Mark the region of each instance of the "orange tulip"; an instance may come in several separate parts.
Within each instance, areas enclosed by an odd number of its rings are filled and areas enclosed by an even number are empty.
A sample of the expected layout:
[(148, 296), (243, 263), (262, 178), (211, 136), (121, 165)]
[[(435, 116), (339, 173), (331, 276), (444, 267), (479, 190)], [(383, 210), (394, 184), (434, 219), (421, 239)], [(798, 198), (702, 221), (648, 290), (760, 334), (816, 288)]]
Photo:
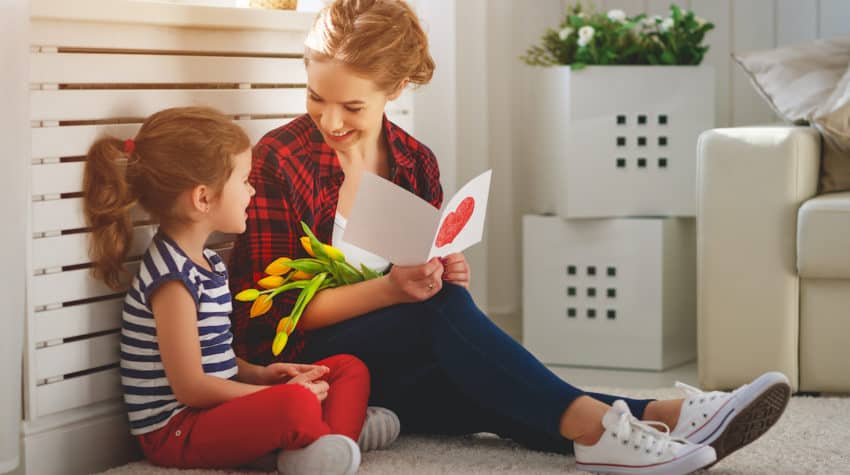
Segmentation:
[(284, 277), (277, 275), (270, 275), (263, 278), (258, 281), (258, 285), (265, 289), (273, 289), (281, 286), (284, 282)]
[(250, 319), (264, 314), (268, 312), (272, 305), (273, 299), (267, 294), (263, 294), (258, 297), (254, 302), (250, 310)]
[(278, 276), (283, 275), (290, 271), (290, 268), (285, 264), (292, 260), (287, 257), (282, 257), (277, 259), (267, 266), (264, 272), (269, 275), (274, 275)]
[(313, 276), (314, 275), (303, 271), (297, 271), (292, 274), (291, 280), (307, 280), (312, 278)]
[(315, 254), (312, 249), (310, 238), (308, 236), (304, 236), (300, 238), (300, 240), (302, 246), (307, 252), (310, 256), (315, 257)]
[(276, 333), (284, 332), (289, 335), (294, 330), (295, 326), (291, 317), (285, 317), (280, 320), (276, 330)]

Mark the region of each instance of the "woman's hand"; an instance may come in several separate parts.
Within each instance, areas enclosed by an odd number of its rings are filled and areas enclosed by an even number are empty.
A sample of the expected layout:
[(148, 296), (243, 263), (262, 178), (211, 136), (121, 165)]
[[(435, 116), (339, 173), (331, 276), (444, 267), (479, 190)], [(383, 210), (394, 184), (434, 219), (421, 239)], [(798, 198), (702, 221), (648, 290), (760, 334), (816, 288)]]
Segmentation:
[(417, 266), (392, 266), (387, 278), (398, 303), (407, 303), (424, 301), (430, 298), (441, 290), (442, 286), (443, 265), (439, 258), (433, 258), (425, 264)]
[(323, 376), (329, 371), (329, 367), (305, 364), (286, 363), (277, 362), (259, 368), (257, 374), (259, 380), (257, 384), (270, 385), (284, 383), (297, 376), (311, 371), (318, 368), (324, 368)]
[[(324, 366), (314, 366), (310, 369), (300, 373), (288, 380), (286, 384), (298, 384), (310, 390), (317, 397), (319, 401), (323, 401), (328, 396), (329, 385), (327, 382), (319, 379), (329, 372), (329, 368)], [(311, 365), (297, 365), (300, 366), (313, 366)]]
[(467, 261), (462, 253), (452, 253), (441, 259), (444, 266), (443, 279), (444, 281), (461, 286), (468, 289), (471, 276), (470, 268)]

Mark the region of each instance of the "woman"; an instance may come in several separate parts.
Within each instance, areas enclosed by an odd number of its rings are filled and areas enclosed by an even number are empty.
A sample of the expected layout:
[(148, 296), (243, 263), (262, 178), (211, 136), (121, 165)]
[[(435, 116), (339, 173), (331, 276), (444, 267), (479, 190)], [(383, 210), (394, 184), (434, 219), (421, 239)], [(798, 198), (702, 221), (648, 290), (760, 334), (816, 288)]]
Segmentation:
[[(414, 12), (401, 0), (337, 0), (321, 11), (306, 41), (307, 114), (267, 134), (255, 148), (255, 163), (251, 179), (258, 192), (248, 212), (248, 231), (237, 239), (232, 260), (232, 290), (251, 288), (267, 264), (279, 256), (306, 257), (299, 243), (301, 220), (311, 227), (319, 239), (342, 249), (349, 260), (388, 271), (381, 278), (319, 292), (307, 308), (282, 359), (309, 362), (337, 353), (353, 354), (364, 361), (372, 374), (371, 404), (394, 409), (407, 432), (460, 434), (487, 431), (509, 437), (535, 449), (575, 453), (579, 467), (597, 472), (636, 473), (687, 473), (712, 463), (755, 439), (779, 418), (791, 391), (785, 376), (772, 372), (732, 393), (704, 393), (694, 390), (684, 399), (664, 401), (636, 400), (581, 391), (559, 379), (515, 341), (497, 328), (476, 306), (467, 291), (471, 272), (462, 254), (453, 254), (413, 267), (394, 266), (340, 239), (363, 171), (378, 174), (439, 207), (443, 198), (436, 159), (430, 150), (384, 117), (385, 103), (397, 98), (408, 84), (426, 85), (435, 70), (425, 35)], [(289, 313), (295, 296), (288, 297), (264, 317), (249, 319), (247, 305), (233, 312), (236, 354), (257, 364), (272, 361), (271, 344), (278, 318)], [(662, 422), (688, 441), (676, 440), (639, 420)], [(761, 429), (739, 434), (757, 417)]]

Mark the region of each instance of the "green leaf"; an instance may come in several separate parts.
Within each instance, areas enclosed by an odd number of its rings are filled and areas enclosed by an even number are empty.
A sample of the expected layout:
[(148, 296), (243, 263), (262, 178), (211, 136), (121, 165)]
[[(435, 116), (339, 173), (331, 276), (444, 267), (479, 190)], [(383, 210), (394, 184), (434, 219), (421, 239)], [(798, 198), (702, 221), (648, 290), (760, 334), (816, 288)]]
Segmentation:
[(364, 264), (361, 263), (361, 266), (360, 266), (362, 274), (364, 275), (366, 280), (377, 278), (382, 276), (383, 275), (379, 272), (375, 271)]
[(302, 290), (297, 299), (292, 311), (291, 316), (293, 322), (293, 327), (296, 326), (303, 311), (312, 299), (321, 286), (328, 274), (326, 273), (319, 274), (309, 281), (309, 285)]
[(330, 264), (315, 258), (301, 258), (287, 262), (287, 266), (297, 271), (302, 271), (314, 275), (323, 272), (327, 272)]

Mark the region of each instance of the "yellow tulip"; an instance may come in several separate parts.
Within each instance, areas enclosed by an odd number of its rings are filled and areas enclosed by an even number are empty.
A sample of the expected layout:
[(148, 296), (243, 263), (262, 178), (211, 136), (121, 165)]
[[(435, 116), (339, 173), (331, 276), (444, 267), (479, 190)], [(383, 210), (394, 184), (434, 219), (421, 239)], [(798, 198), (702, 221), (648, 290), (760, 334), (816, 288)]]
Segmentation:
[(313, 276), (314, 275), (303, 271), (297, 271), (292, 274), (291, 279), (296, 281), (299, 280), (307, 280), (312, 278)]
[(278, 276), (283, 275), (290, 271), (290, 267), (285, 264), (292, 260), (287, 257), (282, 257), (277, 259), (267, 266), (264, 272), (269, 275), (274, 275)]
[(250, 319), (264, 314), (268, 312), (272, 305), (273, 299), (267, 294), (263, 294), (258, 297), (254, 302), (250, 310)]
[[(336, 261), (345, 261), (345, 257), (343, 253), (338, 249), (332, 246), (326, 244), (322, 244), (322, 249), (329, 258)], [(312, 247), (310, 239), (308, 236), (305, 236), (300, 238), (302, 246), (307, 252), (311, 257), (316, 257)]]
[(272, 344), (272, 351), (274, 356), (278, 356), (282, 351), (286, 345), (288, 340), (288, 335), (284, 332), (278, 332), (275, 337)]
[(310, 238), (308, 236), (304, 236), (300, 238), (300, 239), (302, 246), (307, 252), (311, 257), (315, 257), (315, 255), (312, 249)]
[(325, 252), (331, 259), (336, 261), (341, 262), (345, 261), (345, 257), (343, 253), (338, 249), (332, 246), (328, 245), (322, 245)]
[(284, 277), (277, 275), (270, 275), (261, 279), (256, 283), (264, 289), (273, 289), (281, 286), (284, 282)]
[(234, 297), (237, 301), (246, 302), (250, 302), (256, 300), (260, 294), (257, 289), (247, 289), (240, 292)]
[(294, 323), (291, 317), (285, 317), (280, 320), (275, 333), (279, 333), (283, 332), (287, 334), (287, 335), (291, 334), (295, 327)]

